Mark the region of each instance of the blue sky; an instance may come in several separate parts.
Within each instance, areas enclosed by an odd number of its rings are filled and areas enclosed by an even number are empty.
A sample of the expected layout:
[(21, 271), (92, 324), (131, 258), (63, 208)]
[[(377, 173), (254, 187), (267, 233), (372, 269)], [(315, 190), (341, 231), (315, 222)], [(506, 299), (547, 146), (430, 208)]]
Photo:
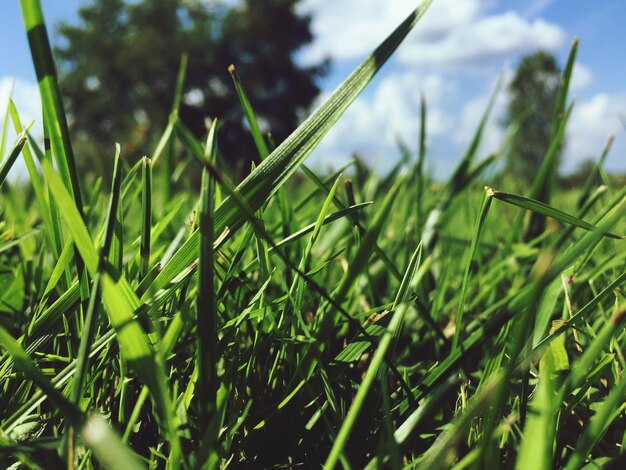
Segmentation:
[[(576, 102), (568, 131), (563, 169), (572, 171), (583, 159), (598, 156), (610, 132), (618, 135), (607, 164), (610, 170), (625, 171), (626, 134), (618, 117), (626, 115), (626, 1), (597, 0), (593, 3), (583, 0), (536, 0), (514, 1), (478, 0), (435, 0), (432, 7), (377, 78), (330, 133), (311, 158), (316, 166), (336, 166), (345, 161), (356, 151), (384, 171), (398, 158), (396, 140), (401, 139), (411, 148), (415, 148), (419, 123), (419, 96), (423, 91), (428, 102), (429, 160), (431, 168), (440, 176), (448, 173), (467, 145), (501, 71), (510, 77), (520, 55), (542, 48), (553, 52), (563, 65), (573, 37), (579, 37), (580, 45), (572, 92)], [(328, 56), (333, 60), (332, 73), (321, 83), (326, 96), (418, 3), (412, 0), (302, 0), (300, 8), (313, 15), (314, 45), (300, 52), (299, 59), (304, 63)], [(14, 98), (24, 119), (39, 119), (36, 84), (17, 0), (4, 1), (0, 29), (3, 59), (0, 63), (0, 106), (4, 105), (14, 78)], [(75, 19), (80, 0), (42, 0), (49, 25)], [(480, 153), (486, 155), (497, 148), (504, 134), (497, 123), (506, 106), (507, 96), (502, 92)]]

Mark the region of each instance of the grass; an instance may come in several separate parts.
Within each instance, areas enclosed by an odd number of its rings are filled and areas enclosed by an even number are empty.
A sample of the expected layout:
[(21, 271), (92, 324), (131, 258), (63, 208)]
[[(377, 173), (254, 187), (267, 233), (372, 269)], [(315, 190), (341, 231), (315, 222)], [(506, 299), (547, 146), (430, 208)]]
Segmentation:
[[(480, 158), (480, 142), (491, 104), (480, 119), (472, 142), (448, 182), (435, 182), (426, 174), (427, 96), (422, 101), (419, 155), (408, 156), (385, 178), (370, 172), (358, 160), (330, 175), (319, 176), (302, 163), (425, 13), (428, 1), (407, 18), (286, 141), (276, 146), (260, 132), (243, 77), (229, 69), (262, 162), (236, 187), (220, 165), (218, 120), (211, 124), (204, 142), (197, 140), (177, 117), (188, 58), (182, 57), (170, 120), (153, 154), (131, 166), (114, 146), (115, 174), (78, 177), (38, 0), (21, 0), (42, 96), (46, 137), (51, 144), (42, 149), (29, 137), (12, 102), (6, 113), (19, 137), (0, 162), (0, 391), (0, 461), (11, 468), (215, 468), (219, 467), (434, 468), (573, 468), (623, 465), (626, 434), (624, 333), (626, 261), (623, 248), (625, 189), (614, 187), (598, 165), (585, 187), (567, 194), (555, 187), (556, 157), (571, 108), (566, 95), (578, 43), (573, 45), (554, 117), (553, 140), (534, 184), (523, 194), (507, 191), (512, 181), (487, 172), (499, 155)], [(176, 184), (173, 151), (203, 174), (200, 195)], [(5, 177), (20, 156), (27, 164), (29, 183), (18, 187)]]

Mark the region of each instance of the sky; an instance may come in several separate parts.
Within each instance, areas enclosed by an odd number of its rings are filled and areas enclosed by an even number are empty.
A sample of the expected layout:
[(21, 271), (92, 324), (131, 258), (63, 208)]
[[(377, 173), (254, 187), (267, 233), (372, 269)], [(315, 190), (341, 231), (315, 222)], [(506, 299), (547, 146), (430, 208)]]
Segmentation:
[[(418, 138), (420, 93), (424, 94), (427, 103), (428, 167), (437, 177), (449, 174), (469, 143), (500, 74), (510, 79), (521, 56), (542, 49), (552, 52), (563, 67), (573, 39), (579, 37), (580, 44), (571, 90), (575, 105), (569, 124), (562, 168), (564, 172), (573, 171), (585, 159), (598, 157), (609, 135), (615, 132), (616, 140), (606, 164), (608, 170), (626, 172), (626, 132), (619, 117), (626, 117), (626, 1), (596, 0), (592, 6), (585, 0), (434, 0), (433, 5), (375, 79), (325, 138), (310, 158), (309, 164), (323, 168), (338, 167), (356, 152), (381, 171), (389, 168), (399, 159), (398, 140), (415, 152)], [(300, 0), (299, 11), (312, 15), (313, 44), (298, 53), (301, 64), (313, 63), (322, 58), (332, 59), (331, 73), (321, 81), (320, 103), (419, 3), (415, 0)], [(23, 120), (40, 119), (37, 87), (17, 0), (5, 0), (0, 25), (0, 110), (4, 108), (10, 89)], [(480, 151), (483, 157), (497, 149), (505, 134), (501, 126), (508, 98), (506, 90), (499, 96)], [(41, 0), (50, 30), (61, 21), (75, 22), (81, 0)]]

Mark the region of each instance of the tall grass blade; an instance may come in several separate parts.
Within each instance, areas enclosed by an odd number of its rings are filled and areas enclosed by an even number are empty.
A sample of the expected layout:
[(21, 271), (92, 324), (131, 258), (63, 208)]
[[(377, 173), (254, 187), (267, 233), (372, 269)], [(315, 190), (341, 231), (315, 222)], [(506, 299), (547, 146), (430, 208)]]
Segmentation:
[(471, 268), (477, 253), (484, 229), (485, 220), (487, 216), (493, 196), (487, 189), (476, 223), (475, 233), (472, 238), (470, 248), (467, 257), (462, 283), (459, 303), (455, 325), (455, 331), (452, 343), (452, 352), (454, 352), (458, 346), (460, 336), (462, 329), (462, 323), (465, 307)]
[(57, 74), (52, 54), (42, 10), (40, 0), (20, 0), (23, 18), (40, 91), (44, 118), (44, 124), (50, 137), (50, 144), (63, 181), (66, 187), (72, 195), (75, 204), (82, 217), (83, 206), (75, 160), (71, 144), (62, 98), (59, 87)]
[(152, 220), (152, 164), (150, 158), (144, 157), (142, 160), (142, 193), (141, 197), (142, 205), (142, 219), (140, 249), (141, 259), (140, 280), (144, 279), (150, 269), (151, 238)]
[[(197, 315), (197, 340), (198, 346), (197, 353), (198, 381), (197, 388), (199, 416), (199, 428), (202, 432), (200, 451), (203, 460), (216, 459), (218, 430), (217, 409), (217, 372), (218, 352), (217, 322), (218, 316), (216, 294), (213, 244), (214, 240), (213, 212), (215, 189), (215, 181), (204, 168), (202, 172), (201, 201), (199, 220), (199, 230), (200, 234), (199, 247)], [(217, 121), (214, 121), (210, 129), (206, 146), (206, 155), (207, 163), (215, 163), (217, 151)]]
[(0, 163), (0, 185), (1, 187), (13, 165), (22, 151), (23, 148), (26, 143), (27, 139), (27, 133), (34, 123), (33, 120), (26, 129), (19, 134), (17, 139), (7, 158)]

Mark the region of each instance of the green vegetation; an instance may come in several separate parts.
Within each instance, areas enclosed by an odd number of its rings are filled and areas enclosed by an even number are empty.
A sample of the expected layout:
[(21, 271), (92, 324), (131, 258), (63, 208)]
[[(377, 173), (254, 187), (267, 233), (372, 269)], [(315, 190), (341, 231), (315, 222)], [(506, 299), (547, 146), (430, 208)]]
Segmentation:
[[(422, 17), (431, 2), (427, 0), (408, 17), (299, 128), (277, 147), (261, 133), (242, 81), (233, 72), (234, 86), (261, 162), (237, 187), (220, 164), (220, 122), (212, 122), (200, 142), (177, 115), (186, 71), (182, 62), (169, 122), (150, 157), (131, 166), (112, 145), (113, 174), (81, 177), (77, 172), (38, 0), (20, 1), (40, 84), (47, 144), (43, 150), (27, 134), (12, 103), (7, 113), (19, 137), (1, 163), (0, 284), (0, 460), (12, 468), (290, 468), (294, 467), (359, 468), (568, 468), (623, 465), (626, 435), (624, 334), (626, 263), (623, 242), (626, 189), (612, 186), (600, 169), (591, 173), (589, 185), (568, 192), (555, 190), (556, 158), (569, 112), (567, 90), (576, 48), (574, 44), (555, 105), (552, 137), (536, 179), (523, 195), (512, 192), (506, 179), (488, 179), (486, 169), (507, 150), (481, 160), (479, 146), (492, 104), (478, 121), (476, 135), (447, 183), (434, 182), (424, 172), (426, 125), (421, 125), (419, 153), (412, 164), (401, 163), (384, 179), (355, 162), (326, 177), (315, 174), (302, 163)], [(167, 147), (184, 147), (202, 179), (199, 195), (175, 184), (162, 156)], [(4, 178), (18, 157), (25, 160), (31, 180), (20, 188)], [(422, 101), (422, 118), (427, 119), (426, 99)], [(165, 197), (160, 184), (172, 187)]]

